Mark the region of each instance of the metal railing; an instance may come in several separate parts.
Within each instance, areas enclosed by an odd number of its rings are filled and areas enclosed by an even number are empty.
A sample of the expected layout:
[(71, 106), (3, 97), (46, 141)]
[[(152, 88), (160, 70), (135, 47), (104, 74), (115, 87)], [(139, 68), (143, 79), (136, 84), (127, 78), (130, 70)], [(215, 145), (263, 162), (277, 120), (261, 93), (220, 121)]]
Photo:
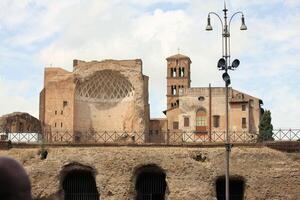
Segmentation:
[[(205, 133), (181, 131), (151, 132), (128, 132), (106, 131), (94, 131), (75, 132), (68, 130), (61, 131), (46, 131), (42, 134), (38, 133), (0, 133), (0, 140), (5, 141), (5, 140), (10, 141), (13, 143), (55, 143), (84, 144), (106, 144), (104, 143), (117, 144), (131, 143), (138, 144), (148, 143), (173, 144), (203, 143), (226, 143), (225, 131), (213, 131), (210, 133)], [(230, 131), (229, 134), (231, 143), (253, 143), (271, 141), (300, 141), (300, 129), (274, 129), (272, 133), (260, 135), (257, 133), (251, 133), (244, 131)]]

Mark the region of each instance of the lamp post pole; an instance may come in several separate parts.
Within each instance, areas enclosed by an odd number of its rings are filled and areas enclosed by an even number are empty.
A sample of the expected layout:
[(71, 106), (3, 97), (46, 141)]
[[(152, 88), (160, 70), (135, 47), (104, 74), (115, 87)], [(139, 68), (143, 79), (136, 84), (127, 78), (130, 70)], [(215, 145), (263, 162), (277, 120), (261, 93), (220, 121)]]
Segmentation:
[(230, 154), (231, 148), (232, 146), (230, 142), (229, 130), (229, 126), (228, 95), (228, 87), (230, 84), (230, 77), (228, 73), (228, 70), (234, 70), (239, 66), (240, 62), (239, 60), (235, 59), (230, 66), (230, 27), (231, 21), (235, 15), (240, 14), (242, 15), (241, 22), (242, 20), (242, 26), (241, 24), (240, 30), (247, 30), (247, 28), (245, 24), (244, 14), (240, 11), (233, 14), (230, 18), (229, 22), (228, 24), (228, 19), (227, 14), (228, 10), (226, 7), (226, 3), (224, 3), (224, 10), (223, 8), (224, 16), (224, 20), (222, 20), (220, 16), (217, 13), (213, 12), (209, 12), (207, 21), (207, 25), (206, 29), (207, 31), (211, 31), (212, 30), (211, 21), (210, 15), (214, 15), (218, 17), (221, 23), (222, 27), (222, 57), (218, 62), (218, 69), (224, 71), (222, 77), (225, 83), (225, 100), (226, 104), (225, 108), (226, 126), (226, 132), (225, 151), (226, 149), (225, 156), (226, 169), (225, 172), (225, 194), (226, 200), (230, 200), (229, 193), (229, 168)]

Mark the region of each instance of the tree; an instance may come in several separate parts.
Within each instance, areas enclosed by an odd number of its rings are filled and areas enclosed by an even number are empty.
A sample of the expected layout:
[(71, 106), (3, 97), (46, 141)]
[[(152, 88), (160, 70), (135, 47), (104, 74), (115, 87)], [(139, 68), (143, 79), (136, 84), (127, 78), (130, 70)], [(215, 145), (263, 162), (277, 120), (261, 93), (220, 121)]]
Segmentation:
[(271, 123), (272, 117), (271, 119), (271, 114), (270, 110), (265, 110), (263, 113), (262, 117), (260, 121), (259, 128), (259, 132), (258, 139), (257, 137), (258, 142), (268, 141), (272, 141), (275, 139), (271, 136), (273, 136), (273, 125)]

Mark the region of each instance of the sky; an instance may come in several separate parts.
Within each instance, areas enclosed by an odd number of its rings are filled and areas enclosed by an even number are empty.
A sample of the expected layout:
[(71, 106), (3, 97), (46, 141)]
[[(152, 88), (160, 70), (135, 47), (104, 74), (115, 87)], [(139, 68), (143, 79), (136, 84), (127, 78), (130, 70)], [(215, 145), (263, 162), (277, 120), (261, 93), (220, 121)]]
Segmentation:
[[(39, 102), (39, 93), (43, 87), (44, 67), (61, 67), (71, 72), (73, 59), (87, 60), (120, 59), (133, 59), (140, 58), (143, 62), (143, 73), (150, 77), (149, 86), (151, 117), (164, 117), (162, 112), (166, 107), (166, 57), (176, 54), (179, 47), (180, 53), (190, 57), (192, 61), (191, 71), (192, 87), (207, 87), (210, 83), (214, 86), (224, 86), (221, 72), (217, 70), (216, 63), (222, 55), (221, 46), (221, 25), (217, 18), (212, 16), (211, 22), (214, 30), (210, 32), (205, 31), (207, 16), (208, 12), (213, 11), (222, 15), (224, 0), (88, 0), (0, 0), (0, 115), (16, 111), (28, 112), (38, 118)], [(231, 24), (231, 57), (240, 59), (241, 63), (237, 70), (230, 72), (232, 87), (238, 90), (262, 99), (264, 103), (263, 108), (271, 110), (273, 128), (300, 128), (300, 86), (299, 82), (300, 72), (300, 0), (226, 0), (230, 15), (237, 11), (244, 11), (248, 31), (240, 31), (240, 14), (234, 17)]]

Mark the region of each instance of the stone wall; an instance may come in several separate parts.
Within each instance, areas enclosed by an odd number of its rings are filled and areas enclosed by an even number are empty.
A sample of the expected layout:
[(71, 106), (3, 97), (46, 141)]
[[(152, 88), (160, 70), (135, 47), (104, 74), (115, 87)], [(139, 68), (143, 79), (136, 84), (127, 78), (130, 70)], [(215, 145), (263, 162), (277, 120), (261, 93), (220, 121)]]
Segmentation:
[(75, 140), (84, 140), (88, 139), (87, 133), (92, 131), (125, 132), (137, 132), (142, 133), (149, 130), (149, 122), (148, 81), (150, 79), (142, 74), (142, 61), (138, 59), (134, 60), (114, 60), (94, 61), (88, 62), (77, 60), (73, 61), (74, 68), (73, 72), (69, 72), (61, 68), (45, 68), (44, 87), (40, 94), (40, 118), (45, 128), (45, 134), (49, 141), (56, 142), (69, 142)]
[[(32, 191), (34, 199), (39, 200), (61, 200), (63, 195), (61, 183), (61, 174), (65, 166), (69, 166), (76, 163), (81, 165), (90, 167), (94, 170), (98, 189), (101, 195), (101, 199), (110, 200), (125, 200), (134, 199), (135, 194), (134, 183), (136, 179), (135, 174), (140, 167), (151, 164), (159, 167), (163, 169), (166, 175), (167, 186), (166, 199), (171, 200), (207, 200), (216, 199), (215, 181), (219, 177), (224, 175), (224, 148), (146, 147), (92, 147), (64, 148), (48, 148), (49, 153), (46, 160), (40, 160), (37, 154), (38, 149), (12, 149), (8, 151), (0, 151), (0, 156), (10, 156), (20, 161), (24, 166), (30, 177), (32, 184)], [(231, 157), (230, 172), (233, 177), (242, 177), (245, 181), (245, 200), (273, 200), (278, 199), (294, 200), (299, 199), (300, 193), (300, 154), (296, 153), (292, 154), (284, 153), (266, 148), (236, 147), (232, 149)]]
[(15, 112), (13, 113), (7, 114), (0, 117), (0, 133), (41, 133), (42, 129), (41, 128), (41, 124), (39, 120), (27, 113), (19, 112)]

